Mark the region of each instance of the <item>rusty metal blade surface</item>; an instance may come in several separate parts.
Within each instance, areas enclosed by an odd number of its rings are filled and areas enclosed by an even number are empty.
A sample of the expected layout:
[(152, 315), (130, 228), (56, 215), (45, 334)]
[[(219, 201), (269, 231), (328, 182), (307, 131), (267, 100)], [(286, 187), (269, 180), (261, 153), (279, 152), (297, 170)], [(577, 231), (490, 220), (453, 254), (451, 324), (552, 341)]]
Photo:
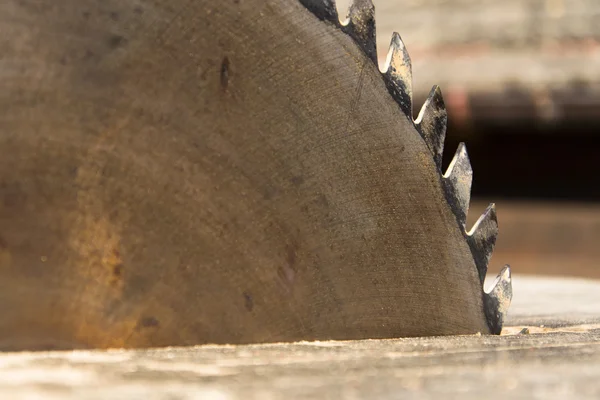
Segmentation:
[(121, 1), (63, 0), (50, 3), (9, 0), (0, 4), (0, 215), (0, 347), (4, 349), (98, 348), (333, 339), (377, 338), (488, 332), (492, 326), (484, 307), (484, 294), (465, 229), (451, 199), (452, 182), (444, 180), (434, 156), (410, 117), (403, 113), (373, 59), (356, 40), (347, 30), (361, 26), (359, 17), (343, 29), (331, 18), (331, 1), (320, 15), (298, 1)]

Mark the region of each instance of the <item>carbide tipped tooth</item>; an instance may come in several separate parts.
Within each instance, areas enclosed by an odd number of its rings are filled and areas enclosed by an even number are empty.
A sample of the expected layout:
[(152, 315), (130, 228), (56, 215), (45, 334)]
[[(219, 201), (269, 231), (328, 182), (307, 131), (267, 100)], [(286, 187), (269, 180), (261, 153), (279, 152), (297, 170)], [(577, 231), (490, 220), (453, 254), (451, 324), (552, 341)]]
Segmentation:
[(399, 34), (394, 32), (391, 41), (386, 61), (384, 67), (385, 82), (388, 90), (392, 96), (396, 101), (406, 116), (412, 120), (412, 70), (411, 59)]
[(446, 172), (443, 176), (447, 185), (447, 189), (453, 201), (451, 205), (460, 223), (464, 226), (466, 222), (466, 218), (469, 206), (472, 180), (473, 173), (469, 158), (464, 143), (460, 143), (454, 157), (449, 166)]
[(481, 283), (483, 284), (486, 276), (489, 261), (492, 255), (498, 233), (498, 225), (495, 204), (491, 203), (487, 208), (483, 214), (479, 218), (468, 233), (468, 240), (475, 263), (478, 270)]
[(506, 265), (495, 280), (489, 293), (484, 293), (484, 301), (486, 316), (489, 328), (492, 334), (500, 334), (501, 332), (503, 323), (512, 299), (512, 287), (510, 266)]
[(423, 105), (415, 122), (418, 129), (433, 154), (436, 163), (441, 170), (442, 164), (443, 150), (447, 125), (447, 113), (441, 90), (436, 84), (430, 92), (428, 98)]
[(301, 3), (318, 18), (322, 20), (331, 22), (339, 26), (339, 17), (337, 11), (336, 4), (335, 0), (300, 0)]
[(375, 9), (372, 0), (353, 0), (348, 12), (347, 19), (343, 25), (343, 30), (354, 39), (357, 44), (361, 47), (366, 55), (377, 65), (378, 63), (376, 45), (375, 18)]

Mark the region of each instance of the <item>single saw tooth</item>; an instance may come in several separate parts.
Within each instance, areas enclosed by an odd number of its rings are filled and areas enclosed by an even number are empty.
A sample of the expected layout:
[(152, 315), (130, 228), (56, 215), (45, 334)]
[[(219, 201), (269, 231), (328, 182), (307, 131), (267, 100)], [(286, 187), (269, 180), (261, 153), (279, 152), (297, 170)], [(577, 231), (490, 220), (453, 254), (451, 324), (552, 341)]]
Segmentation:
[(492, 334), (500, 334), (501, 332), (503, 323), (512, 299), (512, 292), (511, 273), (510, 266), (506, 265), (499, 274), (493, 283), (492, 288), (488, 293), (484, 293), (484, 304), (486, 316), (489, 328)]
[(428, 98), (423, 105), (415, 122), (419, 131), (433, 154), (436, 163), (441, 170), (442, 164), (443, 150), (447, 125), (447, 113), (441, 90), (439, 86), (435, 85), (430, 92)]
[(486, 276), (489, 261), (492, 255), (498, 233), (498, 225), (495, 204), (491, 203), (487, 208), (483, 214), (479, 218), (468, 233), (468, 241), (479, 275), (481, 283), (483, 284)]
[(338, 14), (335, 0), (300, 0), (301, 3), (318, 18), (322, 20), (331, 22), (335, 24), (335, 25), (339, 25), (339, 18)]
[(384, 73), (386, 85), (389, 92), (395, 100), (407, 117), (412, 120), (412, 66), (409, 54), (399, 34), (394, 31), (390, 44), (386, 61), (384, 67)]
[(372, 0), (353, 0), (348, 12), (347, 18), (342, 27), (343, 31), (347, 34), (350, 35), (363, 51), (377, 66), (378, 64), (376, 45), (375, 18), (375, 9)]
[(463, 227), (466, 223), (466, 218), (469, 206), (472, 180), (473, 173), (469, 158), (464, 143), (460, 143), (453, 159), (443, 177), (445, 182), (447, 191), (450, 196), (449, 201), (457, 218)]

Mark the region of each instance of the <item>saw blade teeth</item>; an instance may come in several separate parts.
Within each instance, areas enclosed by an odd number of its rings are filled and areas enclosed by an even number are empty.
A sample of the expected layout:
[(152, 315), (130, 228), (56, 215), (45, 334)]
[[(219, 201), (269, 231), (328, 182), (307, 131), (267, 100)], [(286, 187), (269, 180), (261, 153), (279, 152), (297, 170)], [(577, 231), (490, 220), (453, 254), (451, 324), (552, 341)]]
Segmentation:
[(423, 105), (415, 122), (418, 129), (433, 155), (438, 168), (442, 169), (442, 164), (443, 150), (447, 125), (447, 113), (441, 90), (436, 84), (430, 92), (428, 98)]
[(405, 114), (412, 120), (412, 66), (409, 54), (399, 34), (394, 31), (391, 41), (386, 61), (383, 68), (387, 89)]
[(487, 208), (483, 214), (479, 218), (468, 233), (468, 240), (479, 275), (481, 283), (484, 283), (487, 272), (488, 265), (494, 249), (498, 232), (498, 224), (495, 206), (492, 202)]
[(512, 299), (512, 287), (510, 266), (506, 265), (499, 274), (493, 283), (492, 288), (488, 293), (484, 293), (484, 304), (487, 321), (491, 334), (501, 334), (503, 323)]
[(353, 0), (348, 12), (347, 18), (343, 25), (343, 30), (354, 39), (354, 40), (362, 49), (365, 54), (378, 66), (376, 43), (375, 20), (375, 9), (372, 0)]
[(339, 18), (338, 14), (335, 0), (300, 0), (301, 3), (318, 18), (322, 20), (331, 22), (339, 26)]
[(443, 177), (446, 183), (448, 192), (451, 196), (450, 202), (460, 223), (464, 226), (466, 222), (466, 218), (469, 206), (472, 180), (473, 173), (469, 158), (464, 143), (460, 143), (453, 159)]
[[(394, 31), (385, 63), (380, 71), (388, 91), (401, 110), (414, 126), (429, 150), (438, 169), (439, 174), (442, 170), (442, 161), (448, 116), (441, 90), (437, 85), (432, 88), (416, 119), (413, 118), (412, 62), (406, 47), (399, 34)], [(470, 201), (473, 172), (467, 152), (465, 144), (460, 143), (452, 161), (441, 179), (444, 196), (456, 218), (470, 248), (480, 281), (483, 287), (498, 232), (498, 226), (495, 205), (491, 204), (467, 233), (465, 226)], [(353, 0), (345, 21), (339, 22), (335, 0), (299, 0), (321, 20), (334, 22), (347, 35), (353, 40), (367, 57), (378, 67), (378, 61), (376, 48), (375, 11), (372, 0)], [(512, 299), (512, 292), (510, 268), (507, 264), (496, 280), (490, 293), (483, 292), (483, 302), (487, 325), (491, 334), (500, 334), (505, 315)]]

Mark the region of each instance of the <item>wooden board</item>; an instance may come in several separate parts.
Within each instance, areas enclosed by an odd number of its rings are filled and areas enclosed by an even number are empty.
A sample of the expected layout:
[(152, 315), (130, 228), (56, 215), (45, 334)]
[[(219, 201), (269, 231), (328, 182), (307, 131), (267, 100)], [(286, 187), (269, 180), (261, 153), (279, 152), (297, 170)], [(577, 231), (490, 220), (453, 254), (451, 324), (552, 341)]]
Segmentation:
[[(515, 295), (508, 326), (502, 336), (460, 336), (454, 337), (258, 345), (254, 346), (209, 346), (131, 351), (87, 351), (36, 353), (6, 353), (0, 356), (0, 398), (89, 399), (260, 399), (297, 398), (356, 399), (439, 398), (443, 396), (465, 399), (498, 399), (519, 398), (562, 399), (566, 398), (595, 399), (600, 396), (600, 292), (600, 281), (514, 276)], [(528, 327), (530, 334), (518, 333)]]

